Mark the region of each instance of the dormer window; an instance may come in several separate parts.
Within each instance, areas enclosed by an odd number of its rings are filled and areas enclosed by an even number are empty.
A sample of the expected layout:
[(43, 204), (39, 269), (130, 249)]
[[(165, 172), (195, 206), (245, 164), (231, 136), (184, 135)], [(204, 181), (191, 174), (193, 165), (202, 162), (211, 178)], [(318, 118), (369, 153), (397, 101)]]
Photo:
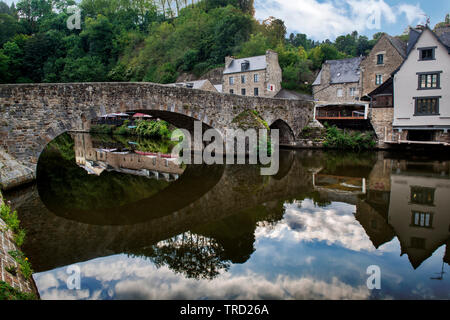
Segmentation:
[(437, 47), (432, 47), (428, 48), (419, 48), (419, 61), (435, 60), (435, 48)]
[(378, 54), (377, 57), (377, 65), (381, 65), (384, 64), (384, 54)]
[(242, 63), (241, 64), (241, 71), (244, 72), (249, 70), (250, 68), (250, 62), (247, 60)]

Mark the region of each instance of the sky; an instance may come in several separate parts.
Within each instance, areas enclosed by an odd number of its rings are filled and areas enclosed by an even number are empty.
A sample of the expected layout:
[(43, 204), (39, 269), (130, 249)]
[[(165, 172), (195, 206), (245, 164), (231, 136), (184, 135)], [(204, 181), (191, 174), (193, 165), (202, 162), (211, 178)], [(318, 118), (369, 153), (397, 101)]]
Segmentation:
[(311, 39), (322, 41), (326, 39), (334, 40), (337, 36), (350, 33), (355, 30), (371, 38), (373, 34), (382, 31), (394, 35), (401, 35), (409, 24), (413, 26), (426, 21), (426, 16), (430, 17), (430, 26), (434, 27), (436, 23), (443, 21), (446, 13), (450, 13), (450, 1), (446, 0), (331, 0), (255, 0), (256, 18), (262, 20), (270, 16), (282, 19), (288, 28), (288, 33), (306, 33)]
[[(288, 33), (306, 33), (310, 39), (321, 41), (328, 39), (333, 40), (338, 36), (347, 34), (356, 31), (371, 38), (373, 34), (382, 31), (394, 35), (401, 35), (409, 24), (413, 26), (425, 22), (428, 15), (432, 28), (437, 23), (443, 21), (446, 13), (450, 13), (450, 1), (446, 0), (269, 0), (255, 0), (256, 18), (262, 20), (272, 16), (283, 20), (288, 28)], [(13, 0), (3, 0), (10, 4)]]

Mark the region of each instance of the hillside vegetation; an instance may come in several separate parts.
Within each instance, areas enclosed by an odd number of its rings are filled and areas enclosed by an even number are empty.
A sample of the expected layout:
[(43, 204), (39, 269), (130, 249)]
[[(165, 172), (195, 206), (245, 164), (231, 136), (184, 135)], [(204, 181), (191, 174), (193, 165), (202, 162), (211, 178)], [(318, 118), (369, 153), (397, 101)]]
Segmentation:
[(67, 21), (73, 14), (68, 8), (77, 4), (72, 0), (18, 0), (16, 5), (9, 6), (0, 0), (0, 83), (56, 82), (143, 81), (162, 83), (174, 83), (180, 73), (190, 73), (199, 76), (216, 67), (223, 66), (225, 56), (230, 55), (241, 57), (264, 54), (268, 48), (278, 51), (284, 79), (283, 87), (309, 93), (311, 82), (325, 60), (349, 57), (367, 53), (374, 44), (379, 34), (371, 40), (364, 36), (359, 36), (357, 32), (337, 38), (335, 42), (327, 41), (321, 43), (313, 41), (303, 34), (293, 34), (287, 36), (284, 22), (273, 17), (259, 23), (254, 17), (253, 0), (205, 0), (199, 1), (177, 0), (83, 0), (77, 5), (81, 10), (81, 29), (68, 30)]

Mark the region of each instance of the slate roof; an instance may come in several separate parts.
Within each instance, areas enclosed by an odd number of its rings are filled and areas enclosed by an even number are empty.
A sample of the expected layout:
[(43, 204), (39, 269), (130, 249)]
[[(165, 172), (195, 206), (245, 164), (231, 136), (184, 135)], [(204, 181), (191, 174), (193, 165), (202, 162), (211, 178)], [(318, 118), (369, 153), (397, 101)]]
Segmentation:
[(394, 47), (400, 54), (403, 58), (406, 58), (407, 54), (407, 44), (403, 41), (396, 37), (393, 37), (386, 34), (386, 36), (391, 43)]
[(293, 100), (301, 100), (312, 101), (313, 99), (313, 97), (311, 95), (303, 94), (293, 91), (285, 89), (281, 89), (275, 96), (275, 98)]
[(249, 62), (249, 69), (245, 70), (244, 72), (250, 72), (259, 70), (263, 70), (267, 68), (267, 63), (266, 56), (264, 55), (262, 56), (258, 56), (239, 59), (235, 59), (231, 62), (229, 66), (225, 68), (223, 74), (228, 74), (239, 73), (243, 72), (242, 69), (241, 68), (241, 64), (247, 61)]
[(450, 49), (450, 31), (449, 31), (447, 32), (446, 32), (442, 34), (441, 34), (439, 38), (444, 45), (448, 48)]
[(168, 84), (168, 86), (179, 87), (188, 87), (188, 85), (192, 85), (193, 86), (192, 89), (201, 89), (208, 80), (199, 80), (195, 81), (190, 81)]
[(322, 84), (321, 83), (322, 71), (321, 69), (316, 79), (312, 85), (314, 86)]
[(409, 38), (409, 40), (407, 46), (407, 55), (409, 55), (409, 54), (414, 47), (418, 40), (421, 34), (421, 31), (416, 29), (410, 29)]
[[(354, 58), (337, 60), (329, 60), (324, 63), (330, 65), (330, 84), (351, 83), (360, 82), (360, 65), (363, 59), (362, 57), (358, 57)], [(321, 85), (321, 78), (322, 72), (321, 70), (313, 85)]]

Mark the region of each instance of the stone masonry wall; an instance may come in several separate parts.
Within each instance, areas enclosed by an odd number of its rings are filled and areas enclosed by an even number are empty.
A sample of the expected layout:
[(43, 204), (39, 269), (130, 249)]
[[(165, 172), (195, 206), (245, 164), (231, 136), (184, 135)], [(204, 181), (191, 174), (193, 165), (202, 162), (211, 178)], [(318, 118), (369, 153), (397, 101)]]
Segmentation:
[(392, 141), (393, 132), (393, 128), (392, 124), (394, 115), (394, 108), (372, 108), (370, 117), (371, 123), (374, 129), (377, 136), (378, 146), (381, 148), (385, 147), (385, 141)]
[[(15, 259), (8, 253), (12, 251), (17, 251), (19, 248), (15, 245), (11, 231), (7, 231), (7, 227), (4, 221), (0, 218), (0, 280), (7, 283), (12, 287), (22, 292), (29, 293), (37, 293), (33, 280), (26, 280), (19, 271), (15, 276), (7, 271), (7, 267), (13, 267), (18, 271), (18, 264)], [(3, 203), (2, 195), (0, 190), (0, 207)]]

